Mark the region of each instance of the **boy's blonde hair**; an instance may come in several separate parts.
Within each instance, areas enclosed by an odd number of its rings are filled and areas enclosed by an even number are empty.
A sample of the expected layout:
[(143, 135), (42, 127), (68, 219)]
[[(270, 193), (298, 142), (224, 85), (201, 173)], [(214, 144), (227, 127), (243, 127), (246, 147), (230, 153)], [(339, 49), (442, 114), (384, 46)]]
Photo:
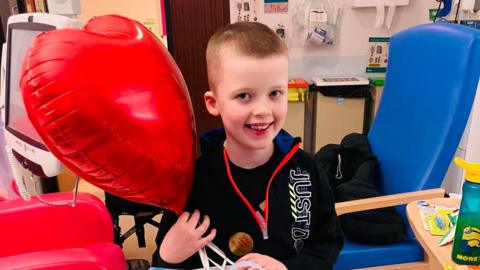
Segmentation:
[(236, 23), (227, 25), (217, 31), (210, 39), (207, 46), (206, 55), (208, 81), (211, 90), (215, 90), (216, 81), (222, 58), (227, 52), (239, 55), (258, 58), (264, 58), (272, 56), (283, 55), (287, 56), (288, 50), (283, 41), (267, 26), (261, 23), (255, 22), (238, 22)]

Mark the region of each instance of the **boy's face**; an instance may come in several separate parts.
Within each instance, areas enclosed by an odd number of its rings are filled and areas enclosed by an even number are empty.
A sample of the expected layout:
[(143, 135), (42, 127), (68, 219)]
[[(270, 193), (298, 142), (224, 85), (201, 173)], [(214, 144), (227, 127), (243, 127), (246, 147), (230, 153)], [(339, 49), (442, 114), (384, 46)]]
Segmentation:
[(287, 56), (273, 56), (261, 59), (252, 57), (237, 55), (222, 56), (220, 67), (216, 74), (216, 89), (205, 94), (206, 109), (214, 116), (220, 115), (227, 135), (227, 142), (229, 147), (239, 147), (243, 149), (257, 150), (271, 147), (274, 138), (283, 126), (287, 114), (288, 66)]

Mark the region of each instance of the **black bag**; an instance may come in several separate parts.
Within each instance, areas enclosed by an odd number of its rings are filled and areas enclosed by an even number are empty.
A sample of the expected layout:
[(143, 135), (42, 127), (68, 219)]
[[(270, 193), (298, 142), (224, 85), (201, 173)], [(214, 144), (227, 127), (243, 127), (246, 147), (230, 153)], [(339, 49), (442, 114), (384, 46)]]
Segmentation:
[[(334, 193), (336, 202), (340, 202), (377, 196), (381, 195), (376, 186), (378, 178), (378, 162), (376, 157), (372, 154), (366, 135), (353, 133), (346, 136), (342, 141), (340, 145), (330, 144), (323, 147), (313, 156), (320, 168), (324, 169), (329, 178), (331, 187)], [(386, 244), (395, 242), (401, 239), (404, 229), (402, 220), (393, 207), (384, 208), (345, 214), (340, 216), (340, 221), (345, 234), (349, 239), (369, 243)]]

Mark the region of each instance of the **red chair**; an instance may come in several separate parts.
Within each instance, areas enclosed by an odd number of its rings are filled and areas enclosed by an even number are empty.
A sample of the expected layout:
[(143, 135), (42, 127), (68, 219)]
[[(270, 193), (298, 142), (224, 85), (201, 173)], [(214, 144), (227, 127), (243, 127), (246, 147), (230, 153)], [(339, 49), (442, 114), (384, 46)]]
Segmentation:
[[(58, 270), (63, 269), (96, 269), (109, 270), (126, 269), (126, 262), (122, 250), (113, 243), (113, 227), (109, 212), (101, 200), (91, 194), (79, 193), (77, 199), (75, 207), (69, 206), (54, 206), (43, 203), (37, 198), (33, 198), (29, 201), (17, 199), (0, 202), (0, 222), (3, 234), (0, 238), (0, 269)], [(57, 204), (62, 203), (72, 202), (72, 193), (52, 193), (42, 195), (43, 200)]]

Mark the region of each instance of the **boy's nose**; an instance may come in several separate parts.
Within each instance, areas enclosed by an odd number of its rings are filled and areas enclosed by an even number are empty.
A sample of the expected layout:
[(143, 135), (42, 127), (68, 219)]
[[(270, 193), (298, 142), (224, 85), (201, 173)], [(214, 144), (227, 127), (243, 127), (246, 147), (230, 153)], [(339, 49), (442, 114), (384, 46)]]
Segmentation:
[(254, 107), (253, 113), (255, 116), (262, 117), (268, 116), (272, 113), (271, 112), (270, 104), (266, 102), (261, 102), (257, 104), (256, 103), (255, 109)]

